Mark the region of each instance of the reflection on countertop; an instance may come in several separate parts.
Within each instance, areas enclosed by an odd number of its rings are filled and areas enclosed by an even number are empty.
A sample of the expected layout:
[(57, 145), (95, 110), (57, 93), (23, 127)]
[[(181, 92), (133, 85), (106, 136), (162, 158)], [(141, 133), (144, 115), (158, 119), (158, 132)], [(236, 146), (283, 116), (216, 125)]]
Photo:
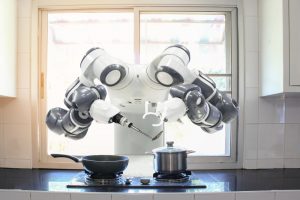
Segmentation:
[(200, 181), (208, 187), (204, 188), (182, 189), (175, 188), (160, 189), (117, 188), (109, 187), (101, 188), (66, 188), (67, 184), (81, 171), (77, 170), (63, 170), (41, 169), (8, 169), (0, 168), (0, 189), (14, 189), (29, 190), (52, 191), (81, 192), (115, 192), (138, 193), (148, 193), (171, 192), (216, 192), (239, 191), (273, 190), (285, 190), (300, 189), (300, 169), (281, 169), (259, 170), (209, 170), (193, 171), (193, 177)]

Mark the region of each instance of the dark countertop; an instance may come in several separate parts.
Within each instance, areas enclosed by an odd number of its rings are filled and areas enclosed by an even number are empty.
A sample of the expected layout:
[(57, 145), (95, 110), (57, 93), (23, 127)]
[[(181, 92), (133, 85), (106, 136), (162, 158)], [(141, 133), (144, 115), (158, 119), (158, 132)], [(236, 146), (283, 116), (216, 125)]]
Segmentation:
[(194, 189), (145, 189), (111, 188), (67, 188), (66, 185), (81, 171), (77, 170), (28, 169), (8, 169), (0, 168), (0, 189), (15, 189), (28, 190), (51, 191), (80, 192), (126, 192), (131, 193), (138, 192), (147, 193), (170, 192), (217, 192), (240, 191), (272, 190), (287, 190), (300, 189), (300, 169), (282, 169), (260, 170), (209, 170), (193, 171), (193, 175), (201, 180), (201, 182), (207, 186), (207, 188), (201, 189), (202, 188)]

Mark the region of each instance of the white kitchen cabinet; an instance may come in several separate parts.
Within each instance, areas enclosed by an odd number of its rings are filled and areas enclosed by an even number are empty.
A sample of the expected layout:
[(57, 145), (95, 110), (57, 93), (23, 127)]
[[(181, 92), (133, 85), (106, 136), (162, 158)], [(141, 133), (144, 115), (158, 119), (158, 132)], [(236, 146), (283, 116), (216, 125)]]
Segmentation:
[(36, 192), (31, 192), (31, 199), (29, 200), (71, 200), (71, 194), (66, 192), (67, 193), (63, 192), (52, 192), (38, 191), (34, 191)]
[(0, 188), (0, 200), (31, 200), (30, 197), (30, 193), (29, 191), (15, 190), (1, 190)]
[(17, 49), (17, 33), (16, 29), (17, 25), (17, 4), (16, 0), (1, 0), (0, 3), (0, 97), (16, 97), (16, 71)]
[(300, 12), (299, 14), (300, 6), (300, 0), (259, 0), (259, 47), (260, 82), (261, 91), (260, 92), (261, 96), (284, 94), (289, 95), (289, 94), (300, 95), (300, 36)]

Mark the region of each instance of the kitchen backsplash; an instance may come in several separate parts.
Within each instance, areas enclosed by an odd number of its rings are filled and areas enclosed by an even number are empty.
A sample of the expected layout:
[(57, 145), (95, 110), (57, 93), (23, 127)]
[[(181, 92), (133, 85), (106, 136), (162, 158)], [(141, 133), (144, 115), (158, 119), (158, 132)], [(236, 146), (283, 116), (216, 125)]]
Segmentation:
[[(244, 12), (245, 66), (245, 116), (241, 116), (244, 120), (244, 130), (240, 130), (244, 135), (244, 157), (243, 164), (244, 168), (265, 168), (300, 167), (300, 98), (285, 98), (281, 97), (259, 98), (259, 49), (258, 38), (259, 32), (258, 27), (257, 0), (244, 0)], [(14, 99), (0, 99), (0, 167), (9, 167), (32, 168), (31, 112), (30, 95), (30, 49), (31, 19), (31, 0), (18, 0), (18, 67), (18, 86), (17, 90), (18, 96)]]
[(10, 167), (31, 168), (32, 164), (32, 157), (31, 120), (30, 87), (30, 47), (31, 25), (31, 0), (17, 0), (18, 8), (18, 18), (17, 57), (17, 98), (13, 99), (0, 99), (0, 167)]

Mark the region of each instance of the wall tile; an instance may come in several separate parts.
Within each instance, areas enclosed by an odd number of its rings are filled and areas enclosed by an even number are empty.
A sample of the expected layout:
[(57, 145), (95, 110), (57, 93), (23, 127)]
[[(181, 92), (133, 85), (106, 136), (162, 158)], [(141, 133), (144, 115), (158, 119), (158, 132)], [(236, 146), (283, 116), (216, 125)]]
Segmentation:
[(231, 192), (220, 192), (218, 193), (201, 193), (195, 194), (195, 200), (235, 200), (235, 193)]
[(17, 98), (6, 101), (2, 104), (3, 112), (4, 114), (5, 112), (5, 116), (3, 116), (3, 123), (18, 124), (30, 124), (31, 122), (31, 113), (30, 94), (30, 90), (28, 89), (18, 89), (17, 92)]
[(243, 1), (244, 5), (244, 12), (245, 16), (257, 16), (258, 14), (258, 7), (257, 0), (245, 0)]
[(278, 158), (283, 158), (284, 150), (284, 124), (261, 124), (259, 125), (258, 134), (258, 157), (259, 159)]
[(3, 123), (3, 110), (2, 105), (4, 101), (2, 100), (4, 99), (0, 100), (0, 124)]
[(15, 158), (11, 159), (4, 159), (3, 167), (10, 168), (32, 168), (32, 160), (28, 159), (18, 159)]
[(250, 159), (252, 160), (245, 159), (247, 160), (243, 160), (243, 168), (246, 169), (256, 169), (257, 167), (257, 159)]
[(16, 158), (27, 159), (31, 159), (31, 133), (30, 124), (24, 124), (26, 125), (20, 124), (4, 124), (3, 128), (5, 135), (4, 144), (5, 158)]
[(267, 191), (254, 191), (252, 192), (236, 192), (236, 200), (274, 200), (275, 198), (275, 192)]
[(246, 55), (245, 60), (245, 71), (246, 87), (258, 87), (259, 85), (259, 80), (258, 63), (258, 52), (246, 52), (245, 55)]
[(283, 168), (284, 164), (284, 159), (260, 159), (258, 160), (257, 161), (257, 168), (260, 169), (266, 169), (279, 168)]
[(287, 98), (285, 99), (286, 105), (286, 123), (300, 123), (300, 98)]
[(18, 53), (17, 69), (17, 88), (30, 89), (30, 54), (28, 53)]
[(30, 192), (28, 191), (10, 190), (0, 190), (0, 200), (30, 200)]
[(94, 193), (90, 193), (84, 192), (86, 193), (71, 193), (71, 200), (110, 200), (112, 199), (112, 195), (110, 194)]
[(19, 18), (18, 21), (18, 25), (17, 29), (19, 34), (18, 35), (17, 40), (18, 52), (29, 53), (30, 51), (30, 33), (31, 35), (30, 26), (31, 20), (29, 19)]
[(70, 194), (68, 193), (52, 192), (31, 192), (31, 200), (68, 200), (72, 199), (70, 198)]
[(157, 200), (194, 200), (194, 194), (180, 193), (176, 194), (172, 193), (164, 193), (160, 194), (154, 194), (154, 198), (152, 199)]
[(244, 18), (245, 26), (245, 50), (248, 51), (253, 51), (258, 52), (258, 22), (257, 17), (246, 17)]
[(285, 158), (300, 158), (300, 145), (299, 147), (300, 141), (300, 124), (285, 124), (285, 149), (284, 154), (285, 152)]
[(0, 123), (0, 158), (3, 158), (4, 156), (4, 137), (3, 124)]
[(280, 97), (273, 97), (271, 98), (260, 98), (259, 101), (259, 122), (262, 123), (285, 123), (285, 102), (284, 98)]
[(259, 111), (258, 109), (259, 103), (258, 105), (259, 100), (258, 95), (258, 88), (246, 88), (245, 97), (245, 121), (247, 124), (252, 123), (258, 123), (258, 115)]
[(0, 161), (0, 167), (4, 167), (4, 159), (1, 158)]
[(276, 194), (276, 198), (274, 199), (279, 200), (299, 200), (300, 198), (300, 192), (299, 190), (296, 190), (292, 191), (277, 191)]
[(300, 159), (284, 159), (284, 168), (300, 168)]
[(18, 8), (17, 12), (18, 14), (18, 18), (31, 18), (31, 0), (18, 0), (17, 3)]
[(256, 159), (257, 157), (257, 151), (258, 133), (258, 125), (256, 124), (252, 124), (250, 125), (246, 125), (245, 129), (244, 140), (244, 159)]
[(129, 193), (130, 194), (122, 193), (118, 193), (116, 194), (112, 194), (112, 200), (153, 200), (153, 194), (145, 194)]

